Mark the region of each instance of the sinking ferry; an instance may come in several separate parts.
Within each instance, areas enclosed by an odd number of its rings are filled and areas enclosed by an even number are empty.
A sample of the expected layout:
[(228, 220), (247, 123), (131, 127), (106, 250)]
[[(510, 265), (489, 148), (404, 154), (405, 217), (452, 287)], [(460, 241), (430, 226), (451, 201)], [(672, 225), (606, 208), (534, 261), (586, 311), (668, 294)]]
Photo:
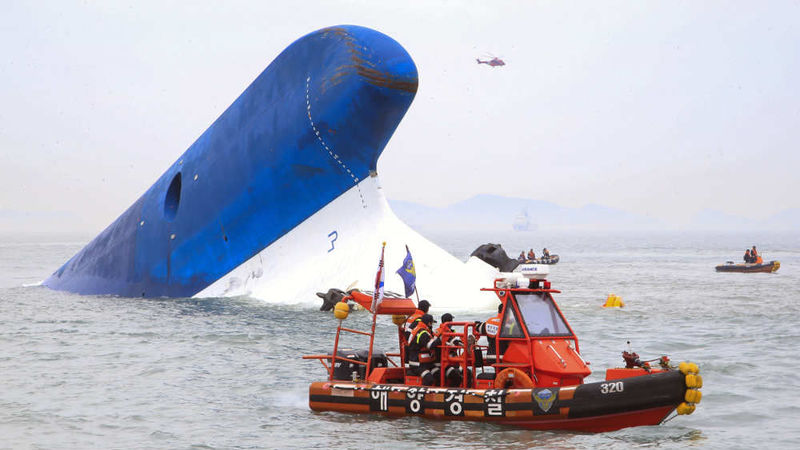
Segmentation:
[[(360, 282), (347, 274), (368, 273), (374, 263), (362, 248), (387, 240), (386, 261), (401, 264), (407, 244), (415, 256), (419, 288), (445, 308), (445, 295), (460, 290), (459, 306), (481, 306), (473, 280), (491, 280), (495, 269), (476, 259), (465, 264), (412, 230), (393, 214), (382, 191), (377, 174), (378, 159), (412, 103), (418, 87), (417, 68), (408, 53), (396, 41), (378, 31), (345, 24), (314, 31), (289, 45), (155, 182), (152, 186), (110, 225), (42, 283), (49, 288), (83, 294), (105, 294), (132, 297), (208, 297), (249, 296), (269, 301), (315, 303), (315, 291), (321, 286), (357, 286)], [(459, 286), (435, 285), (431, 280), (457, 278), (470, 280)], [(392, 279), (387, 281), (387, 289), (399, 290)]]

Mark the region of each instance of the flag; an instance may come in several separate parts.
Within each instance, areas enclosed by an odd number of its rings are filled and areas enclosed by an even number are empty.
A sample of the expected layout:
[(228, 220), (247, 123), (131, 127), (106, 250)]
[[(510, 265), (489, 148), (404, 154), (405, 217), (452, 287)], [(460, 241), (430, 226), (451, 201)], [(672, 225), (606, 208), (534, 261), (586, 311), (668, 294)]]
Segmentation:
[(396, 273), (403, 279), (405, 290), (405, 295), (407, 299), (413, 294), (416, 288), (415, 284), (416, 276), (414, 263), (407, 245), (406, 244), (407, 255), (404, 259), (402, 267), (398, 269)]
[(379, 264), (378, 270), (376, 276), (375, 287), (373, 295), (372, 305), (371, 309), (373, 313), (377, 311), (377, 308), (382, 300), (384, 296), (384, 258), (385, 242), (383, 242)]

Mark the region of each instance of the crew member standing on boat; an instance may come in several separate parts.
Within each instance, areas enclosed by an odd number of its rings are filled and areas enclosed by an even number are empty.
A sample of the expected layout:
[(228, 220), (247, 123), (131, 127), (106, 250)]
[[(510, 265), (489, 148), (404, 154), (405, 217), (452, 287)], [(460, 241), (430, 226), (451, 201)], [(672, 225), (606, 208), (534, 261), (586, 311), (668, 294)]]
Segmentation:
[(751, 250), (751, 254), (752, 262), (755, 263), (759, 264), (763, 262), (763, 260), (761, 257), (758, 253), (755, 245), (754, 245)]
[(487, 337), (488, 347), (487, 356), (485, 362), (488, 366), (495, 363), (500, 359), (502, 359), (502, 356), (498, 357), (496, 343), (496, 339), (502, 323), (503, 307), (502, 302), (498, 307), (498, 314), (484, 322), (476, 322), (475, 330), (479, 334)]
[(438, 378), (440, 370), (436, 367), (434, 355), (441, 341), (439, 338), (434, 337), (431, 329), (433, 322), (433, 317), (429, 314), (423, 314), (411, 338), (411, 344), (408, 348), (407, 352), (410, 369), (413, 374), (420, 377), (424, 386), (434, 386)]
[(743, 259), (744, 259), (745, 263), (750, 263), (753, 261), (751, 256), (750, 249), (746, 249)]
[(527, 255), (527, 259), (530, 260), (534, 260), (536, 259), (534, 251), (531, 249), (530, 249)]
[(407, 319), (404, 327), (404, 331), (407, 344), (411, 344), (411, 335), (418, 324), (421, 317), (429, 311), (430, 305), (428, 300), (423, 299), (419, 303), (416, 311), (411, 315)]

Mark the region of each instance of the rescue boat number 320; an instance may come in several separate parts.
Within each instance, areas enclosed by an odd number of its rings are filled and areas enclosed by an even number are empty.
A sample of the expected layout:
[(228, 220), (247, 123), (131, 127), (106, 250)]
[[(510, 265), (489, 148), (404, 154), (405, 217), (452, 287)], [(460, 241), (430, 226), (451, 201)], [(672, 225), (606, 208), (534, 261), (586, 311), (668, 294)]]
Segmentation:
[(624, 388), (624, 385), (622, 381), (616, 381), (618, 382), (604, 383), (600, 384), (600, 391), (602, 394), (606, 394), (618, 392), (623, 392)]

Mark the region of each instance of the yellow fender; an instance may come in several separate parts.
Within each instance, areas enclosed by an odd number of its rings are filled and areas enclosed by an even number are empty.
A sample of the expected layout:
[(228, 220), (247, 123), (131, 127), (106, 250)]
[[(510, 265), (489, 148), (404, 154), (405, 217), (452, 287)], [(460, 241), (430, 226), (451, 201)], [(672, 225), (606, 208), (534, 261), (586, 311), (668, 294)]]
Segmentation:
[(677, 413), (680, 415), (688, 415), (693, 413), (695, 409), (695, 406), (690, 404), (685, 403), (681, 403), (677, 408)]
[(702, 388), (703, 384), (702, 377), (703, 376), (692, 374), (691, 373), (686, 375), (685, 380), (686, 386), (689, 388)]
[(334, 315), (336, 319), (343, 320), (347, 318), (349, 314), (349, 309), (350, 311), (349, 305), (345, 302), (337, 302), (334, 308)]
[(686, 402), (690, 403), (699, 404), (702, 398), (702, 393), (698, 390), (694, 389), (688, 389), (685, 394), (685, 398)]
[(686, 362), (681, 362), (678, 367), (681, 372), (686, 375), (687, 374), (695, 374), (699, 373), (699, 368), (696, 363)]

